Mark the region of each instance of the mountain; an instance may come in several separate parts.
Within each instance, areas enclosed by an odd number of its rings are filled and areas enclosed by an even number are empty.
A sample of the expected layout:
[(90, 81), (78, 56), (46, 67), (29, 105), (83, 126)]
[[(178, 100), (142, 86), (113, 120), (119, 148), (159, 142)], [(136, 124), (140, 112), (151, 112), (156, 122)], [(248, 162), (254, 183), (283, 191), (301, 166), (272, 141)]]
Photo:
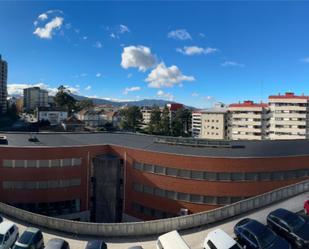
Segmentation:
[(86, 100), (92, 100), (95, 105), (99, 105), (108, 104), (119, 107), (125, 105), (132, 106), (134, 106), (132, 105), (141, 107), (144, 106), (148, 106), (150, 107), (154, 105), (161, 106), (159, 107), (164, 106), (169, 103), (175, 103), (175, 102), (163, 100), (155, 99), (146, 99), (135, 101), (115, 101), (97, 98), (91, 98), (83, 96), (72, 94), (70, 95), (75, 98), (77, 101)]

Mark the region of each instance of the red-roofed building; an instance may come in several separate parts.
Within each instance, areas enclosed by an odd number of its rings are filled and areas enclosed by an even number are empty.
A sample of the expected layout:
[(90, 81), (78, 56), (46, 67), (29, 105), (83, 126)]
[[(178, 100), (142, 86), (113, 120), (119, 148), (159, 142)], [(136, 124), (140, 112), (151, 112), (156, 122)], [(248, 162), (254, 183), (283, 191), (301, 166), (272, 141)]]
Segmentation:
[(270, 124), (269, 139), (304, 139), (309, 138), (308, 133), (309, 133), (308, 129), (309, 119), (308, 111), (309, 101), (309, 96), (301, 95), (296, 95), (292, 92), (288, 92), (283, 95), (275, 95), (269, 96), (269, 104), (272, 115), (270, 120)]
[(268, 105), (264, 103), (254, 103), (253, 101), (247, 100), (242, 103), (238, 103), (230, 104), (228, 108), (229, 112), (228, 125), (228, 138), (234, 140), (257, 140), (266, 139), (268, 135), (269, 119), (270, 118), (269, 109)]

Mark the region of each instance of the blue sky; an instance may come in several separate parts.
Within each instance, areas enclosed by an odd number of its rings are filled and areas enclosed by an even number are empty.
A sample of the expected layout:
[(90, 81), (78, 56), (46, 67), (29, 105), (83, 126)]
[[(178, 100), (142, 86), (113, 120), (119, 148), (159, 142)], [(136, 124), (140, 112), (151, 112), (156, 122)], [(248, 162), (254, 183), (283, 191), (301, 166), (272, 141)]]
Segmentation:
[(211, 2), (207, 1), (185, 2), (165, 1), (149, 2), (145, 1), (105, 2), (100, 1), (86, 2), (61, 1), (49, 2), (5, 1), (0, 3), (0, 55), (9, 62), (9, 92), (14, 93), (19, 92), (21, 88), (30, 85), (39, 85), (54, 91), (56, 87), (62, 84), (83, 95), (115, 99), (133, 100), (147, 98), (164, 98), (199, 107), (207, 107), (217, 100), (228, 103), (251, 99), (257, 101), (266, 100), (268, 95), (288, 91), (309, 94), (309, 2), (269, 2), (261, 1)]

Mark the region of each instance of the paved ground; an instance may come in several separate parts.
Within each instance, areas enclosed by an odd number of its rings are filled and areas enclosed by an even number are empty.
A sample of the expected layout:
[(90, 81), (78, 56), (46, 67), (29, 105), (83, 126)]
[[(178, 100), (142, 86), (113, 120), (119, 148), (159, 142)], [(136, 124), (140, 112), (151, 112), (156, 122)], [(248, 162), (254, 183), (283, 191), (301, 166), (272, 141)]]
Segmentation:
[[(224, 222), (221, 224), (216, 224), (216, 226), (212, 226), (204, 227), (196, 229), (191, 229), (187, 231), (182, 232), (181, 234), (191, 248), (192, 249), (198, 249), (202, 248), (202, 244), (205, 237), (208, 232), (216, 228), (220, 228), (222, 229), (232, 236), (233, 236), (233, 227), (238, 221), (244, 217), (248, 217), (256, 219), (264, 223), (266, 222), (266, 217), (269, 212), (280, 207), (288, 209), (295, 212), (302, 210), (304, 201), (309, 199), (309, 192), (308, 192), (270, 206), (252, 213), (239, 216)], [(131, 246), (136, 245), (142, 245), (144, 249), (156, 249), (155, 245), (156, 237), (142, 238), (144, 239), (136, 238), (114, 238), (112, 239), (104, 238), (105, 241), (107, 241), (109, 249), (126, 249)], [(71, 249), (84, 249), (88, 240), (92, 238), (83, 238), (71, 237), (64, 235), (52, 233), (43, 229), (45, 243), (50, 239), (54, 237), (63, 237), (69, 242)], [(20, 234), (24, 231), (26, 226), (23, 224), (17, 224), (20, 230)]]

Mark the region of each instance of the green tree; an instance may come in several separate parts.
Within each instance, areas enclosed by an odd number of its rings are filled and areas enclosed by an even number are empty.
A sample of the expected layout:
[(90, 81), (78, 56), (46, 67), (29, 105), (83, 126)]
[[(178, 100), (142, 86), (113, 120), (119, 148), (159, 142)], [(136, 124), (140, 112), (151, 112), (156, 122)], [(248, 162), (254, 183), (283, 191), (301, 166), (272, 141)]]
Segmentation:
[(180, 109), (176, 111), (175, 116), (172, 121), (171, 129), (172, 131), (172, 135), (175, 136), (188, 136), (190, 135), (189, 132), (191, 116), (191, 111), (187, 109)]
[(76, 104), (76, 107), (77, 111), (87, 108), (93, 107), (93, 105), (94, 105), (92, 100), (90, 99), (85, 99), (80, 101), (79, 100)]
[(160, 134), (161, 132), (161, 111), (159, 107), (157, 106), (153, 106), (151, 113), (149, 125), (148, 123), (148, 132), (151, 134)]
[(142, 114), (139, 107), (135, 106), (131, 106), (121, 110), (120, 113), (121, 117), (121, 121), (120, 125), (123, 130), (131, 131), (135, 132), (139, 129), (142, 122)]
[(171, 132), (171, 127), (170, 129), (171, 124), (170, 123), (170, 119), (169, 110), (167, 106), (165, 106), (162, 113), (161, 118), (160, 124), (161, 132), (160, 132), (162, 135), (169, 136)]
[(58, 91), (54, 98), (54, 100), (57, 106), (64, 108), (70, 113), (71, 113), (76, 110), (76, 102), (75, 98), (71, 96), (71, 91), (62, 85), (58, 87)]

